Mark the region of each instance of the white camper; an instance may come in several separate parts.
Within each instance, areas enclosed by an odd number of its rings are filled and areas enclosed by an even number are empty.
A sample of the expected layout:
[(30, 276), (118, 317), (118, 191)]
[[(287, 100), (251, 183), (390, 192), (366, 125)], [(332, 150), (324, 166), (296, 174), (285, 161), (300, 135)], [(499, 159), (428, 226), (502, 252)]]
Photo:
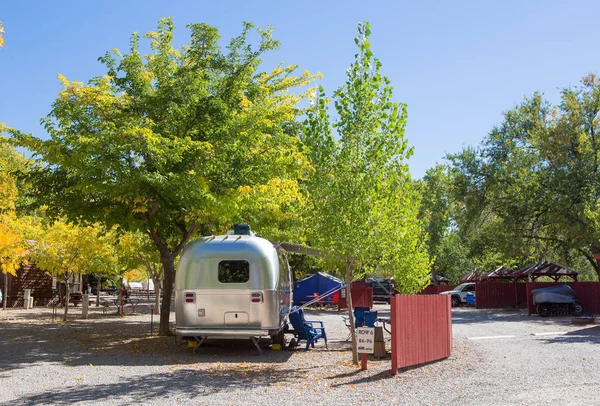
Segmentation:
[(232, 234), (204, 237), (190, 243), (183, 251), (176, 276), (175, 287), (176, 335), (198, 341), (197, 349), (206, 338), (252, 338), (256, 345), (261, 336), (281, 337), (292, 302), (291, 275), (290, 269), (284, 250), (278, 248), (268, 240), (255, 236), (246, 225), (238, 225)]

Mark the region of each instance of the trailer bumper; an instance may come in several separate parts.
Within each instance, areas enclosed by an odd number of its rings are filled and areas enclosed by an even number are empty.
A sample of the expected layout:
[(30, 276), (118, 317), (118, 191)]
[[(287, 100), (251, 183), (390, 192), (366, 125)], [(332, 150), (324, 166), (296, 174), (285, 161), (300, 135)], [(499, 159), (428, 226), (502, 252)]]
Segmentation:
[(257, 329), (248, 329), (244, 330), (238, 329), (217, 329), (195, 328), (182, 328), (176, 327), (176, 335), (184, 337), (194, 337), (229, 338), (245, 338), (267, 336), (269, 335), (269, 330)]

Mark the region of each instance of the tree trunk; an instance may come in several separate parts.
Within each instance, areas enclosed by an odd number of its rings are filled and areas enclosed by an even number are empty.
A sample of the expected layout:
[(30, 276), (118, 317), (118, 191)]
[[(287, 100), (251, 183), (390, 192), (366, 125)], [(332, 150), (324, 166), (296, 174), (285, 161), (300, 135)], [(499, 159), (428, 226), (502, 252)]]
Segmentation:
[(163, 336), (172, 334), (169, 323), (170, 315), (171, 300), (175, 273), (174, 259), (169, 253), (161, 254), (161, 262), (163, 266), (164, 273), (163, 286), (163, 298), (160, 309), (160, 318), (159, 335)]
[(584, 255), (586, 259), (587, 259), (594, 269), (597, 275), (599, 282), (600, 280), (600, 247), (592, 246), (591, 249), (592, 254), (590, 256), (589, 251), (583, 249), (579, 249), (579, 252)]
[(3, 309), (6, 310), (7, 306), (8, 287), (8, 272), (4, 273), (4, 283), (3, 302)]
[(70, 297), (70, 287), (69, 278), (68, 276), (65, 280), (65, 285), (66, 289), (65, 296), (64, 314), (63, 321), (65, 322), (67, 321), (68, 309)]
[(119, 290), (119, 295), (118, 299), (119, 305), (119, 315), (120, 317), (124, 317), (124, 312), (123, 295), (122, 291), (124, 284), (123, 286), (123, 282), (121, 279), (121, 287)]
[(357, 349), (356, 332), (354, 327), (355, 323), (354, 319), (352, 297), (351, 293), (352, 277), (352, 263), (349, 259), (346, 263), (346, 273), (345, 277), (346, 289), (346, 297), (348, 312), (349, 319), (349, 323), (351, 327), (352, 351), (352, 358), (353, 364), (358, 365), (358, 356)]
[(147, 214), (148, 224), (149, 228), (148, 235), (154, 243), (160, 254), (160, 261), (163, 267), (163, 297), (160, 310), (160, 315), (159, 336), (172, 335), (169, 324), (171, 299), (172, 295), (175, 276), (175, 269), (174, 260), (181, 252), (197, 228), (198, 224), (196, 223), (191, 224), (189, 229), (181, 228), (183, 234), (180, 243), (171, 251), (167, 244), (158, 231), (154, 227), (151, 214)]
[(433, 286), (437, 286), (439, 285), (437, 275), (435, 269), (435, 261), (434, 264), (432, 264), (430, 276), (430, 282)]
[(100, 303), (100, 299), (101, 283), (102, 280), (101, 276), (97, 276), (97, 292), (96, 307), (99, 307)]
[(161, 315), (160, 302), (161, 304), (160, 295), (161, 291), (160, 282), (161, 282), (159, 278), (153, 278), (154, 287), (155, 295), (155, 311), (157, 315)]

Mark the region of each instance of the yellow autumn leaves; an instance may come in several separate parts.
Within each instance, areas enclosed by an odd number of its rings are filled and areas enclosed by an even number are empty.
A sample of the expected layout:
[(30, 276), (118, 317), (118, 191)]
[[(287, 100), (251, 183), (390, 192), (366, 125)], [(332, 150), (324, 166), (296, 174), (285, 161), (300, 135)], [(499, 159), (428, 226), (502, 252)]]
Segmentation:
[[(7, 143), (5, 138), (0, 137), (0, 273), (9, 273), (14, 274), (20, 263), (24, 261), (24, 256), (27, 251), (27, 244), (24, 238), (24, 224), (17, 217), (15, 211), (16, 202), (18, 197), (18, 190), (14, 173), (25, 166), (25, 159), (10, 146)], [(5, 124), (0, 122), (0, 132), (8, 131), (9, 129)]]
[(0, 273), (8, 273), (16, 276), (16, 271), (22, 262), (27, 251), (26, 243), (23, 238), (21, 231), (18, 226), (16, 217), (2, 214), (4, 215), (0, 215)]

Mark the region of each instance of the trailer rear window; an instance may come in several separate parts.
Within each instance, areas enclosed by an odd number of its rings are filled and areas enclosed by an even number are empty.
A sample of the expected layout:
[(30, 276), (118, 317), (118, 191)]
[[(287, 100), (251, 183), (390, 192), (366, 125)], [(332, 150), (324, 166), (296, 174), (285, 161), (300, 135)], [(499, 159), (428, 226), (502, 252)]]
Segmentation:
[(224, 283), (245, 283), (249, 281), (250, 269), (249, 262), (244, 260), (228, 260), (219, 262), (218, 271), (218, 278), (219, 282)]

